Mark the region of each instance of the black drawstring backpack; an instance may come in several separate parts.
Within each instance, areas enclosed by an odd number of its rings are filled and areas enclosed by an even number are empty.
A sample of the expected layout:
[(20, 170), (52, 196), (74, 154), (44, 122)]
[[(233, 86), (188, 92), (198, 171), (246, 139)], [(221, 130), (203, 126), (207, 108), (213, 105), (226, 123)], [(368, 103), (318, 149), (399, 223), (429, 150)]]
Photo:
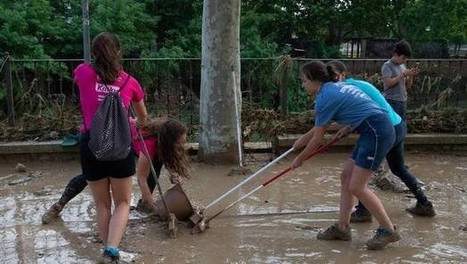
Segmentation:
[(128, 110), (125, 109), (120, 95), (129, 80), (130, 76), (129, 75), (118, 91), (113, 91), (104, 84), (108, 92), (104, 99), (100, 104), (92, 120), (92, 124), (90, 130), (90, 140), (88, 143), (89, 148), (98, 161), (113, 161), (126, 159), (131, 149), (131, 134), (128, 116)]

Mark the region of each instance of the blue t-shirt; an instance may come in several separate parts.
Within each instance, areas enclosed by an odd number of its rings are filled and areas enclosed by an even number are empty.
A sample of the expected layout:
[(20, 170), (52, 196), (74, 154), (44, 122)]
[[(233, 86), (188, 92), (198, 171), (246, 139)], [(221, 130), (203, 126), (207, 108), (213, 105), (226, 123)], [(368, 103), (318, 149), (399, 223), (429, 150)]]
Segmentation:
[(349, 78), (344, 81), (344, 83), (353, 85), (358, 88), (366, 94), (375, 102), (388, 113), (391, 122), (393, 126), (400, 124), (401, 120), (402, 120), (400, 116), (395, 112), (391, 106), (386, 100), (379, 90), (374, 86), (370, 83), (365, 81), (359, 80), (355, 80), (351, 78)]
[(377, 114), (385, 113), (385, 111), (381, 108), (367, 95), (355, 86), (341, 83), (340, 85), (332, 82), (327, 82), (322, 85), (316, 97), (316, 103), (315, 126), (320, 127), (328, 125), (332, 121), (345, 125), (350, 125), (354, 129), (358, 127), (367, 117)]

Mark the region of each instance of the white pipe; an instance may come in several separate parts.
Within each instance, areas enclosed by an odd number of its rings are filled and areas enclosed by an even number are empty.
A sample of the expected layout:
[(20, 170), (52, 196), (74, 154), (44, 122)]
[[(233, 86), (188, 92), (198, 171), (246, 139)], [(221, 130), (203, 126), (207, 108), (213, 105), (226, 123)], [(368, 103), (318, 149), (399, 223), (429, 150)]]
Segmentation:
[(259, 174), (264, 171), (277, 162), (289, 154), (293, 151), (294, 151), (294, 148), (292, 148), (287, 151), (265, 166), (263, 167), (259, 170), (245, 179), (237, 185), (225, 193), (215, 200), (205, 207), (205, 210), (212, 206), (237, 189), (244, 184)]
[[(264, 185), (260, 185), (258, 186), (246, 194), (241, 197), (237, 200), (233, 202), (223, 209), (221, 212), (223, 212), (229, 209), (233, 206), (247, 197), (254, 193), (260, 189), (264, 187)], [(210, 221), (212, 218), (209, 219), (209, 220)]]
[(235, 72), (232, 72), (233, 81), (234, 85), (234, 98), (235, 108), (236, 118), (237, 136), (238, 148), (239, 162), (239, 166), (243, 168), (243, 160), (242, 145), (241, 128), (240, 119), (240, 115), (239, 104), (237, 96), (238, 95), (237, 90), (237, 84)]

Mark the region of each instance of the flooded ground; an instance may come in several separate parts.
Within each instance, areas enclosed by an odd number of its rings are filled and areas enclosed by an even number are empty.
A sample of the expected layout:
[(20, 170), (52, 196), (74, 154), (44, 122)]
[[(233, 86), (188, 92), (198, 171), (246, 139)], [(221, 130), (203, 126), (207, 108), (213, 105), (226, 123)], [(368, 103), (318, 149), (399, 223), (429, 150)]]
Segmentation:
[[(414, 218), (403, 210), (415, 201), (410, 195), (378, 191), (393, 221), (399, 226), (402, 240), (382, 251), (366, 251), (365, 241), (373, 235), (376, 224), (352, 224), (353, 238), (351, 242), (329, 242), (316, 240), (316, 233), (336, 221), (340, 169), (346, 154), (332, 153), (322, 155), (307, 162), (302, 167), (254, 194), (211, 222), (211, 228), (201, 234), (191, 235), (189, 230), (180, 223), (176, 239), (168, 239), (165, 225), (132, 210), (127, 231), (121, 245), (123, 260), (136, 263), (463, 263), (467, 262), (467, 155), (408, 154), (407, 158), (409, 167), (426, 185), (427, 194), (432, 199), (438, 214), (434, 219)], [(41, 225), (40, 217), (50, 205), (58, 199), (68, 180), (80, 172), (79, 161), (36, 161), (25, 164), (34, 177), (12, 176), (16, 162), (0, 162), (0, 258), (2, 263), (95, 263), (101, 247), (97, 242), (96, 236), (95, 211), (90, 193), (87, 189), (68, 204), (59, 221), (48, 225)], [(233, 167), (213, 166), (193, 163), (193, 178), (183, 186), (194, 204), (205, 205), (236, 184), (246, 176), (226, 176)], [(210, 210), (211, 214), (246, 193), (265, 179), (289, 165), (290, 158), (274, 167), (271, 171), (253, 181)], [(254, 156), (255, 163), (249, 163), (253, 171), (268, 162), (267, 156)], [(140, 195), (135, 179), (133, 205)], [(163, 178), (163, 190), (168, 189), (169, 183)], [(309, 213), (284, 214), (305, 211)]]

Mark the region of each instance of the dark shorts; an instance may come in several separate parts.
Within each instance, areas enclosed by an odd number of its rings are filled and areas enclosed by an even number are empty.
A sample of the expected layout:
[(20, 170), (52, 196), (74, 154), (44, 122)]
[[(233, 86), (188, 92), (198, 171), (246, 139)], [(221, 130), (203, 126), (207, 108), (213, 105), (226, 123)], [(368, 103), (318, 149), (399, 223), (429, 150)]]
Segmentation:
[(394, 128), (386, 114), (376, 114), (378, 115), (373, 115), (367, 118), (358, 126), (356, 130), (360, 135), (360, 136), (355, 146), (352, 154), (352, 158), (357, 166), (374, 171), (376, 171), (393, 145), (395, 140), (395, 133)]
[(96, 181), (105, 178), (109, 177), (114, 178), (124, 178), (129, 177), (135, 174), (135, 155), (133, 151), (130, 151), (129, 155), (125, 159), (121, 160), (113, 161), (98, 161), (90, 150), (88, 146), (89, 139), (89, 133), (82, 133), (80, 139), (80, 154), (82, 171), (85, 176), (87, 181)]

